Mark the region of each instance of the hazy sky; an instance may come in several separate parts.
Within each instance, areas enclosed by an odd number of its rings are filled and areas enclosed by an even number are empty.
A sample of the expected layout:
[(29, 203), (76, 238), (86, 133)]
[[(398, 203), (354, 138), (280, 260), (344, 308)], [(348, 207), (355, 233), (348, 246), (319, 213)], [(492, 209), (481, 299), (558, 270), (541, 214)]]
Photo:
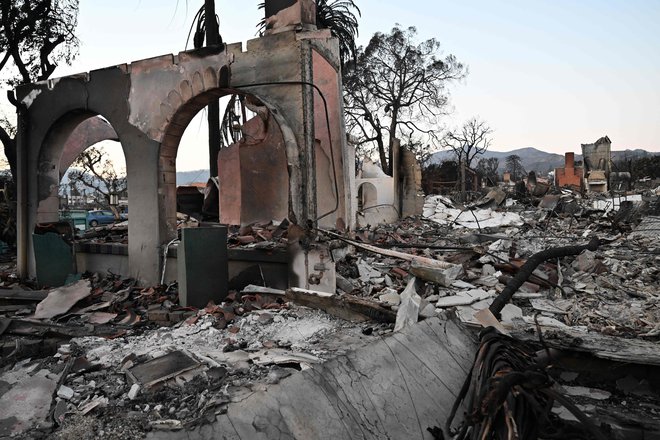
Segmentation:
[[(476, 114), (488, 121), (494, 130), (493, 150), (504, 150), (532, 146), (551, 152), (578, 151), (581, 143), (592, 142), (606, 134), (612, 139), (614, 149), (639, 148), (660, 152), (660, 1), (626, 0), (483, 1), (357, 0), (362, 12), (359, 42), (365, 46), (374, 31), (388, 32), (395, 23), (417, 27), (420, 39), (437, 37), (446, 53), (452, 53), (470, 68), (469, 78), (451, 88), (454, 114), (445, 121), (451, 127)], [(57, 68), (55, 77), (183, 50), (190, 23), (202, 0), (81, 0), (78, 33), (81, 43), (80, 53), (73, 65)], [(245, 41), (255, 37), (257, 23), (262, 12), (249, 2), (216, 0), (221, 33), (226, 42)], [(207, 158), (197, 152), (206, 151), (204, 127), (199, 120), (193, 120), (185, 135), (177, 165), (180, 171), (207, 167)]]

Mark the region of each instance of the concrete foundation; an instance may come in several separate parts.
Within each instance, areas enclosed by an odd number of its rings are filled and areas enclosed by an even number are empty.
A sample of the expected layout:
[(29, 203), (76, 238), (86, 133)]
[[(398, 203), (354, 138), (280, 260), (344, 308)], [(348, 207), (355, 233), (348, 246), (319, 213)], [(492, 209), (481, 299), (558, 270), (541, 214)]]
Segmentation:
[[(286, 289), (289, 283), (288, 268), (288, 258), (285, 252), (269, 252), (254, 250), (245, 250), (229, 249), (227, 253), (227, 278), (230, 280), (236, 277), (247, 268), (257, 265), (263, 273), (270, 288)], [(87, 247), (76, 246), (75, 257), (77, 271), (105, 274), (109, 271), (115, 274), (126, 276), (130, 273), (129, 266), (128, 249), (127, 245), (107, 244)], [(178, 280), (178, 244), (170, 245), (165, 268), (164, 282), (168, 284)]]

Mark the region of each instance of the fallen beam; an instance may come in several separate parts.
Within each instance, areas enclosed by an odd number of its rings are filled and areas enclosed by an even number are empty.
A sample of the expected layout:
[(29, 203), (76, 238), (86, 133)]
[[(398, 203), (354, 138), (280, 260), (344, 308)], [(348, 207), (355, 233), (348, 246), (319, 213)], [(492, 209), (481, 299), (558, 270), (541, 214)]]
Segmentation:
[(346, 294), (344, 295), (338, 295), (321, 292), (310, 291), (302, 289), (293, 288), (286, 291), (286, 299), (300, 305), (318, 309), (337, 317), (350, 321), (357, 322), (362, 322), (370, 320), (392, 323), (396, 322), (396, 312), (390, 309), (384, 307), (373, 301)]
[(0, 300), (7, 301), (35, 302), (39, 302), (45, 299), (48, 295), (48, 291), (39, 291), (17, 290), (0, 290)]
[(411, 262), (411, 272), (418, 277), (431, 282), (439, 284), (445, 287), (449, 287), (463, 271), (463, 266), (445, 261), (432, 259), (427, 257), (419, 256), (388, 249), (383, 249), (379, 247), (350, 240), (332, 232), (322, 230), (322, 232), (360, 249), (378, 254)]
[[(627, 363), (650, 365), (660, 366), (660, 351), (657, 343), (640, 339), (629, 339), (590, 332), (589, 333), (568, 328), (564, 329), (543, 329), (543, 341), (548, 347), (566, 351), (586, 353), (598, 358)], [(538, 336), (523, 330), (512, 331), (512, 335), (518, 339), (533, 342), (538, 341)]]

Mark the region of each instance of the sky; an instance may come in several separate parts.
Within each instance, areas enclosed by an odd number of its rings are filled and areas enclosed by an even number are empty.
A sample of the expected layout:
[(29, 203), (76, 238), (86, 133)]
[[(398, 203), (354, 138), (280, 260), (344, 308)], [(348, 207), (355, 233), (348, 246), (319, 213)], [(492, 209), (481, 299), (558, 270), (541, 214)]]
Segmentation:
[[(453, 113), (444, 120), (447, 127), (457, 126), (472, 116), (480, 116), (494, 129), (492, 149), (502, 151), (531, 146), (549, 152), (579, 151), (581, 143), (590, 143), (605, 135), (610, 136), (614, 149), (637, 148), (660, 152), (660, 1), (626, 0), (547, 0), (476, 0), (450, 1), (410, 0), (356, 0), (361, 11), (359, 44), (366, 45), (375, 31), (387, 32), (396, 24), (417, 27), (419, 39), (437, 38), (445, 54), (453, 54), (470, 68), (468, 78), (450, 88)], [(58, 67), (53, 78), (183, 50), (192, 19), (203, 0), (81, 0), (78, 33), (81, 44), (80, 53), (72, 65)], [(254, 2), (215, 0), (224, 42), (246, 41), (256, 36), (256, 26), (262, 14)], [(182, 141), (177, 162), (178, 170), (207, 169), (205, 123), (200, 116), (190, 124)]]

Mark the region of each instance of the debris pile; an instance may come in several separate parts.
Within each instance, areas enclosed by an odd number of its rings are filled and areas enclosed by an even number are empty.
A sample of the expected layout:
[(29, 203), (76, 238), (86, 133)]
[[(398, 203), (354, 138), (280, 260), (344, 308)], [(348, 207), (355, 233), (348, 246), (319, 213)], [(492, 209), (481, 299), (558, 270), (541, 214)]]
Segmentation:
[(498, 211), (489, 207), (479, 208), (494, 199), (487, 196), (482, 200), (473, 205), (469, 205), (462, 209), (457, 208), (451, 200), (443, 196), (438, 195), (428, 197), (424, 206), (423, 216), (440, 224), (452, 227), (460, 227), (470, 229), (479, 229), (491, 227), (514, 226), (522, 226), (524, 222), (520, 215), (514, 212)]
[[(596, 439), (603, 433), (614, 439), (659, 432), (658, 380), (650, 373), (660, 368), (660, 264), (660, 217), (651, 215), (656, 199), (622, 200), (613, 210), (568, 191), (511, 197), (496, 189), (466, 207), (442, 196), (428, 197), (425, 216), (406, 218), (396, 223), (365, 228), (346, 235), (320, 229), (314, 240), (327, 243), (336, 266), (336, 293), (248, 285), (231, 292), (225, 300), (199, 309), (179, 306), (176, 284), (143, 288), (130, 279), (89, 274), (61, 288), (46, 291), (32, 290), (7, 274), (2, 276), (0, 331), (3, 356), (0, 374), (0, 407), (23, 395), (24, 404), (13, 405), (0, 422), (0, 436), (71, 438), (87, 431), (93, 437), (141, 438), (148, 434), (189, 430), (215, 423), (248, 397), (333, 361), (349, 351), (381, 341), (397, 341), (403, 334), (425, 323), (463, 323), (462, 328), (484, 329), (477, 361), (479, 373), (459, 397), (472, 409), (465, 420), (438, 420), (439, 427), (427, 426), (438, 439), (455, 427), (460, 438), (471, 438), (491, 426), (507, 437), (516, 432), (540, 432), (580, 436), (580, 424)], [(229, 247), (286, 250), (287, 243), (306, 241), (305, 231), (285, 221), (230, 229)], [(509, 363), (505, 369), (498, 359), (504, 355)], [(519, 409), (535, 407), (533, 414)]]
[[(543, 326), (589, 331), (629, 338), (655, 338), (659, 336), (660, 300), (656, 287), (660, 281), (659, 256), (660, 239), (654, 233), (655, 217), (647, 217), (639, 224), (641, 206), (633, 206), (638, 215), (624, 217), (622, 210), (593, 210), (590, 202), (567, 194), (546, 196), (536, 200), (537, 206), (509, 203), (492, 192), (469, 208), (446, 208), (454, 204), (445, 196), (432, 196), (427, 199), (427, 206), (443, 206), (427, 213), (427, 219), (407, 219), (393, 225), (383, 225), (356, 233), (355, 251), (338, 263), (340, 289), (377, 300), (397, 311), (410, 274), (418, 277), (417, 292), (421, 296), (420, 317), (427, 317), (452, 308), (463, 322), (479, 326), (483, 324), (473, 315), (489, 306), (519, 272), (526, 261), (539, 251), (585, 243), (597, 236), (601, 245), (597, 250), (585, 250), (578, 255), (546, 261), (533, 270), (515, 292), (513, 301), (502, 310), (502, 321), (510, 325), (529, 326), (540, 320)], [(494, 226), (479, 222), (480, 232), (476, 234), (477, 222), (466, 224), (456, 220), (456, 214), (483, 220), (482, 211), (493, 212), (492, 205), (503, 211), (501, 219), (510, 214), (522, 221), (516, 226), (508, 220)], [(424, 264), (415, 260), (426, 258), (459, 267), (444, 283), (431, 275), (437, 271), (424, 270)], [(453, 218), (439, 218), (437, 209), (446, 212), (444, 208), (456, 210)], [(369, 249), (372, 244), (381, 250)], [(402, 253), (411, 258), (402, 258)]]
[[(393, 326), (386, 324), (356, 324), (336, 318), (321, 311), (294, 305), (281, 292), (253, 286), (241, 294), (233, 292), (225, 302), (198, 310), (183, 310), (176, 305), (176, 286), (140, 289), (132, 281), (110, 276), (104, 279), (85, 279), (40, 295), (41, 302), (30, 304), (3, 320), (3, 350), (15, 349), (3, 358), (4, 372), (0, 378), (10, 391), (0, 395), (0, 406), (7, 407), (18, 393), (27, 393), (25, 406), (16, 406), (0, 420), (0, 435), (24, 435), (30, 438), (45, 438), (55, 428), (64, 439), (72, 433), (87, 430), (92, 437), (142, 438), (148, 431), (177, 430), (213, 422), (216, 416), (225, 412), (228, 404), (240, 400), (262, 386), (275, 384), (285, 377), (368, 342), (370, 338), (390, 333)], [(51, 351), (47, 353), (23, 349), (26, 345), (42, 350), (46, 343)], [(116, 423), (118, 419), (127, 420), (127, 425)]]
[[(288, 231), (290, 224), (286, 218), (282, 221), (273, 221), (262, 224), (254, 224), (242, 227), (231, 227), (228, 236), (228, 244), (229, 248), (262, 249), (286, 248)], [(103, 226), (91, 227), (84, 231), (76, 238), (76, 242), (95, 244), (105, 243), (128, 244), (128, 221)], [(190, 216), (177, 213), (177, 229), (200, 227), (203, 223)]]
[(277, 248), (286, 249), (290, 223), (285, 219), (280, 222), (272, 221), (266, 224), (256, 224), (240, 227), (232, 227), (229, 232), (228, 244), (229, 248), (240, 247), (248, 249), (272, 249)]

